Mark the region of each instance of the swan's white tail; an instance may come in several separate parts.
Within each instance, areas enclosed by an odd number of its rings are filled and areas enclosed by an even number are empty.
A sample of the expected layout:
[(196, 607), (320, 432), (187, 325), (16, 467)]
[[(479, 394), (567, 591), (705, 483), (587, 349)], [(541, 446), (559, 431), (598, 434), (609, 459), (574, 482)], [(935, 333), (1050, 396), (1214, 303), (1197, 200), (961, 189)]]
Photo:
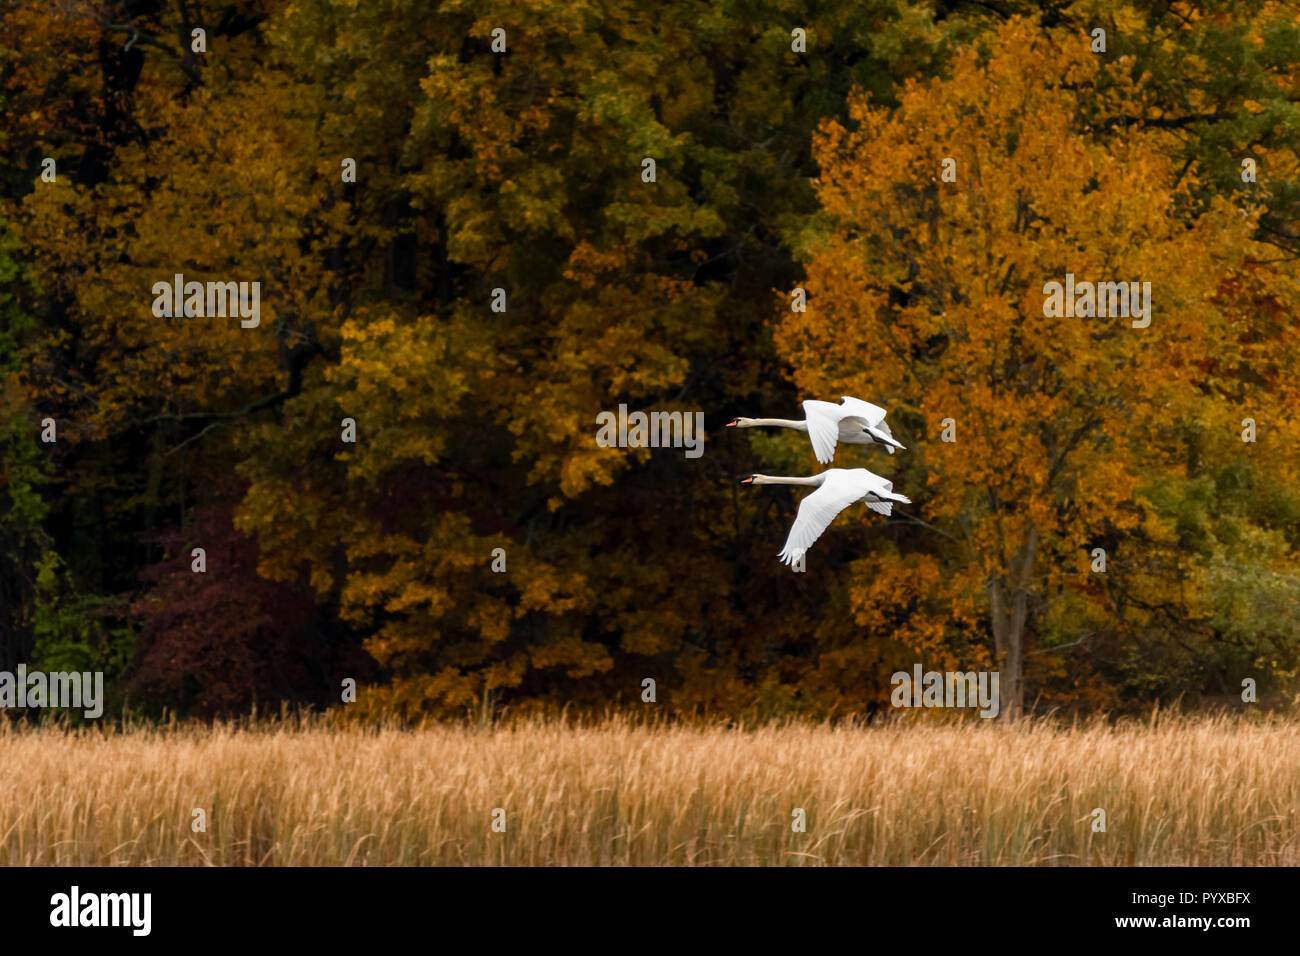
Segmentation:
[(892, 515), (892, 504), (911, 504), (911, 499), (904, 495), (892, 492), (892, 482), (884, 482), (886, 500), (880, 501), (865, 501), (866, 506), (872, 510), (887, 516)]
[(875, 442), (886, 446), (888, 453), (892, 455), (895, 450), (907, 450), (894, 438), (886, 422), (882, 422), (876, 427), (869, 426), (866, 430), (871, 437)]

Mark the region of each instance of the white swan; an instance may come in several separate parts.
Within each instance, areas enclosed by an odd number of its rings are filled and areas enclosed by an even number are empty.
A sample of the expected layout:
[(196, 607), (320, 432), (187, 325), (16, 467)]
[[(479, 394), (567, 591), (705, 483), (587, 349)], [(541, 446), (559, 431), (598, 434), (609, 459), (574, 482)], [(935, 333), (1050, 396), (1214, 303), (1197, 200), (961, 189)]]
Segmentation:
[(774, 477), (756, 474), (743, 479), (741, 483), (758, 485), (781, 484), (813, 486), (818, 489), (802, 500), (782, 552), (777, 556), (789, 566), (800, 559), (831, 523), (838, 514), (854, 503), (861, 501), (873, 510), (886, 515), (891, 515), (893, 503), (911, 504), (910, 498), (892, 491), (893, 483), (865, 469), (844, 469), (832, 468), (810, 477)]
[(893, 437), (884, 419), (887, 413), (883, 408), (855, 398), (844, 396), (840, 405), (819, 400), (806, 400), (801, 403), (807, 417), (804, 421), (780, 419), (754, 419), (739, 417), (728, 423), (728, 427), (745, 427), (768, 426), (793, 428), (808, 433), (817, 462), (828, 465), (833, 459), (837, 440), (847, 443), (864, 444), (882, 444), (892, 456), (895, 449), (906, 450)]

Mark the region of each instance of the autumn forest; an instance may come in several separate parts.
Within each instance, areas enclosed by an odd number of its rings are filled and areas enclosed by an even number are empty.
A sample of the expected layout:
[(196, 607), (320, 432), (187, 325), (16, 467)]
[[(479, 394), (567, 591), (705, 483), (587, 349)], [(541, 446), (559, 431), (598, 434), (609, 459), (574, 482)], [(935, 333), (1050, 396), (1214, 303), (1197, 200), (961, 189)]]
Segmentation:
[[(1241, 710), (1247, 684), (1263, 709), (1293, 706), (1300, 670), (1300, 15), (1283, 2), (784, 0), (474, 0), (11, 0), (0, 22), (0, 670), (103, 671), (109, 712), (208, 718), (288, 703), (389, 719), (645, 710), (647, 678), (662, 715), (737, 718), (869, 716), (889, 708), (893, 672), (999, 670), (1003, 713), (1128, 713), (1176, 702)], [(807, 434), (724, 427), (737, 416), (798, 419), (802, 400), (878, 402), (905, 451), (842, 444), (834, 466), (871, 469), (911, 500), (887, 516), (856, 506), (833, 521), (796, 571), (777, 560), (804, 490), (739, 484), (748, 476), (819, 473)], [(597, 442), (598, 416), (625, 407), (703, 421), (702, 452)], [(257, 288), (257, 310), (188, 308), (184, 282)], [(1045, 290), (1133, 283), (1123, 315)], [(174, 309), (153, 290), (183, 276)]]

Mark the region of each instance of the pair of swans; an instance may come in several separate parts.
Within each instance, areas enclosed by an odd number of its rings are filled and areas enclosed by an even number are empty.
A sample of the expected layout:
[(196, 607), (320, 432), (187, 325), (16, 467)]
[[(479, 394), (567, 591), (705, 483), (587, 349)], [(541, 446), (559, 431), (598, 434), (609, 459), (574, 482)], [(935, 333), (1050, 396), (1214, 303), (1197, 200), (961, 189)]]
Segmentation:
[[(742, 483), (755, 485), (778, 484), (811, 486), (817, 489), (800, 502), (796, 518), (779, 558), (786, 565), (795, 565), (837, 516), (852, 504), (862, 501), (870, 510), (889, 516), (894, 503), (910, 504), (910, 498), (893, 492), (893, 483), (863, 468), (848, 469), (830, 468), (816, 475), (805, 477), (775, 477), (755, 474), (742, 479)], [(816, 400), (804, 400), (805, 420), (735, 418), (727, 427), (787, 427), (807, 432), (819, 463), (826, 464), (833, 460), (837, 442), (857, 444), (881, 444), (892, 455), (895, 449), (906, 450), (893, 437), (884, 419), (887, 413), (883, 408), (846, 395), (840, 405)]]

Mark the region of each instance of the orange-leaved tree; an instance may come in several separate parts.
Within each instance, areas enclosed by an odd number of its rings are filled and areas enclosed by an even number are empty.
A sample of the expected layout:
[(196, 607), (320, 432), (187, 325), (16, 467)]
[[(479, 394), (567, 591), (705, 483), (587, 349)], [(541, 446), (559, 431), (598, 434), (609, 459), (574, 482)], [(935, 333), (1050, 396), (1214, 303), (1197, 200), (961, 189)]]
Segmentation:
[(922, 654), (964, 653), (1000, 668), (1004, 714), (1023, 709), (1025, 659), (1037, 634), (1054, 633), (1053, 614), (1117, 601), (1117, 589), (1153, 614), (1174, 602), (1188, 615), (1208, 613), (1195, 589), (1206, 577), (1152, 556), (1177, 545), (1177, 530), (1146, 494), (1158, 475), (1186, 475), (1188, 442), (1219, 458), (1257, 453), (1238, 436), (1243, 411), (1272, 425), (1257, 454), (1267, 456), (1295, 441), (1284, 411), (1292, 386), (1241, 388), (1265, 365), (1295, 369), (1295, 337), (1283, 325), (1255, 319), (1261, 296), (1284, 313), (1295, 309), (1291, 264), (1252, 239), (1253, 216), (1198, 186), (1197, 175), (1174, 158), (1177, 144), (1169, 130), (1097, 122), (1096, 115), (1126, 116), (1138, 109), (1135, 70), (1122, 57), (1107, 67), (1077, 33), (1036, 30), (1016, 19), (999, 29), (991, 53), (963, 50), (945, 79), (905, 85), (897, 111), (875, 107), (864, 95), (851, 98), (848, 123), (825, 122), (815, 144), (823, 215), (805, 236), (808, 311), (790, 313), (778, 328), (778, 346), (792, 365), (795, 380), (808, 394), (869, 396), (896, 408), (909, 453), (892, 460), (896, 488), (915, 498), (916, 550), (882, 548), (855, 564), (852, 594), (858, 620), (868, 631), (886, 629)]

